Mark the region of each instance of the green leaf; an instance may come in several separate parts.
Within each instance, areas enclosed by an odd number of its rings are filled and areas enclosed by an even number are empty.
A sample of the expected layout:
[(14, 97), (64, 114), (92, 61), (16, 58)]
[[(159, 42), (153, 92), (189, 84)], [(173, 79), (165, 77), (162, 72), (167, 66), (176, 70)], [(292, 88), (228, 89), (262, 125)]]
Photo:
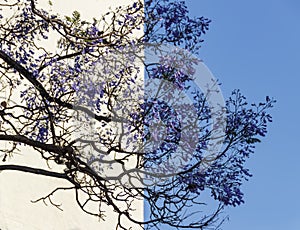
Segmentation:
[(72, 20), (69, 16), (65, 16), (66, 20), (70, 22), (72, 22)]
[(77, 21), (80, 19), (80, 13), (78, 11), (74, 11), (72, 14), (76, 22)]

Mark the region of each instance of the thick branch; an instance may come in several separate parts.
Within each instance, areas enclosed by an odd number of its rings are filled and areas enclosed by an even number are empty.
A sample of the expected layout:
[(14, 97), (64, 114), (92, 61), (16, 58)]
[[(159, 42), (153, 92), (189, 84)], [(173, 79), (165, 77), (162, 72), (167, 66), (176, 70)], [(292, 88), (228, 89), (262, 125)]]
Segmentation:
[(73, 183), (67, 175), (63, 173), (59, 173), (45, 170), (44, 169), (34, 168), (26, 166), (16, 165), (0, 165), (0, 172), (6, 170), (11, 170), (24, 172), (29, 173), (46, 176), (51, 177), (59, 178), (68, 180), (69, 181), (72, 183)]
[(67, 153), (68, 152), (72, 152), (73, 150), (72, 148), (67, 146), (63, 147), (52, 144), (48, 144), (32, 140), (24, 136), (18, 135), (0, 135), (0, 142), (1, 140), (8, 141), (12, 141), (26, 144), (27, 145), (38, 148), (42, 150), (59, 154)]

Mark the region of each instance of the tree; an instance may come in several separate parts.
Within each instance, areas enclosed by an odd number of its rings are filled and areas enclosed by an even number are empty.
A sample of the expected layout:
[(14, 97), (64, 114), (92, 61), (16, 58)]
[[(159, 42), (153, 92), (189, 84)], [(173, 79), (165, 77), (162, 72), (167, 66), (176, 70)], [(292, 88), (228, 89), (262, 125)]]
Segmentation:
[[(222, 223), (221, 212), (225, 206), (236, 206), (244, 202), (240, 186), (251, 174), (244, 166), (244, 162), (254, 150), (255, 145), (267, 131), (267, 123), (273, 121), (267, 111), (275, 101), (267, 96), (265, 102), (248, 106), (245, 97), (236, 89), (224, 105), (211, 105), (211, 95), (219, 93), (218, 82), (214, 81), (204, 93), (193, 83), (197, 76), (193, 76), (199, 60), (192, 55), (197, 54), (211, 20), (202, 17), (191, 18), (183, 1), (155, 0), (135, 1), (129, 6), (119, 7), (90, 22), (81, 19), (80, 13), (76, 11), (70, 16), (53, 15), (39, 7), (36, 0), (16, 0), (15, 3), (0, 2), (1, 7), (9, 10), (0, 16), (1, 24), (0, 62), (1, 82), (0, 140), (8, 144), (1, 150), (2, 162), (0, 171), (15, 170), (67, 180), (71, 186), (58, 188), (38, 200), (49, 201), (58, 208), (61, 208), (50, 199), (57, 190), (74, 190), (77, 203), (84, 212), (104, 219), (104, 206), (112, 207), (119, 217), (117, 227), (125, 229), (122, 218), (148, 229), (165, 225), (178, 228), (202, 229), (217, 228)], [(47, 164), (58, 166), (47, 169), (11, 164), (14, 155), (22, 151), (24, 145), (39, 153)], [(150, 214), (144, 221), (132, 217), (134, 199), (144, 199)], [(216, 208), (211, 213), (191, 212), (191, 206), (203, 211), (206, 201), (201, 197), (208, 192)], [(47, 40), (58, 42), (54, 51), (47, 48)], [(159, 57), (156, 61), (146, 57), (147, 52)], [(192, 105), (183, 99), (187, 96), (192, 100)], [(145, 70), (145, 79), (139, 78)], [(96, 209), (90, 203), (98, 205)]]

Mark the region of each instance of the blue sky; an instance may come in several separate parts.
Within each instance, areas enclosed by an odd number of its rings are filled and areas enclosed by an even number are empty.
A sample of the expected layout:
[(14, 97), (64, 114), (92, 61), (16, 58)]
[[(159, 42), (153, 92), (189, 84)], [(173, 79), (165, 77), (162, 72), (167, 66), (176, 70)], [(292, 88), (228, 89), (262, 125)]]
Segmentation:
[(239, 88), (247, 98), (249, 102), (259, 101), (264, 99), (266, 95), (276, 98), (277, 102), (271, 113), (274, 121), (268, 128), (269, 132), (267, 137), (258, 145), (255, 153), (249, 160), (247, 164), (253, 175), (249, 182), (245, 183), (243, 187), (246, 203), (239, 207), (226, 210), (231, 219), (223, 225), (223, 230), (280, 230), (285, 229), (289, 230), (300, 229), (300, 177), (299, 132), (300, 126), (298, 120), (300, 112), (300, 103), (298, 93), (300, 82), (299, 74), (300, 60), (300, 2), (296, 0), (254, 0), (250, 1), (230, 0), (186, 0), (192, 16), (204, 16), (212, 19), (211, 27), (202, 46), (200, 57), (219, 80), (223, 83), (221, 87), (226, 98), (233, 89)]

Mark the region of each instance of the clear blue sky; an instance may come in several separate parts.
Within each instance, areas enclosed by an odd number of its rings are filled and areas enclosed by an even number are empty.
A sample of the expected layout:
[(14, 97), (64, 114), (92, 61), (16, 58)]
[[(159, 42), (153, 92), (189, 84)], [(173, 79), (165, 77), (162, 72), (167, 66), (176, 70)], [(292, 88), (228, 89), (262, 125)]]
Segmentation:
[(211, 27), (205, 38), (200, 56), (216, 77), (223, 83), (222, 87), (223, 93), (227, 97), (232, 89), (239, 88), (246, 96), (249, 102), (263, 100), (266, 95), (272, 96), (278, 100), (272, 112), (274, 122), (270, 126), (268, 136), (258, 145), (255, 153), (249, 160), (247, 165), (254, 176), (243, 185), (246, 203), (240, 207), (228, 209), (226, 213), (230, 215), (230, 220), (224, 224), (223, 230), (300, 230), (300, 166), (299, 133), (300, 99), (298, 91), (300, 83), (299, 73), (300, 63), (300, 1), (294, 0), (254, 0), (250, 1), (232, 0), (186, 0), (192, 15), (203, 16), (212, 19)]

